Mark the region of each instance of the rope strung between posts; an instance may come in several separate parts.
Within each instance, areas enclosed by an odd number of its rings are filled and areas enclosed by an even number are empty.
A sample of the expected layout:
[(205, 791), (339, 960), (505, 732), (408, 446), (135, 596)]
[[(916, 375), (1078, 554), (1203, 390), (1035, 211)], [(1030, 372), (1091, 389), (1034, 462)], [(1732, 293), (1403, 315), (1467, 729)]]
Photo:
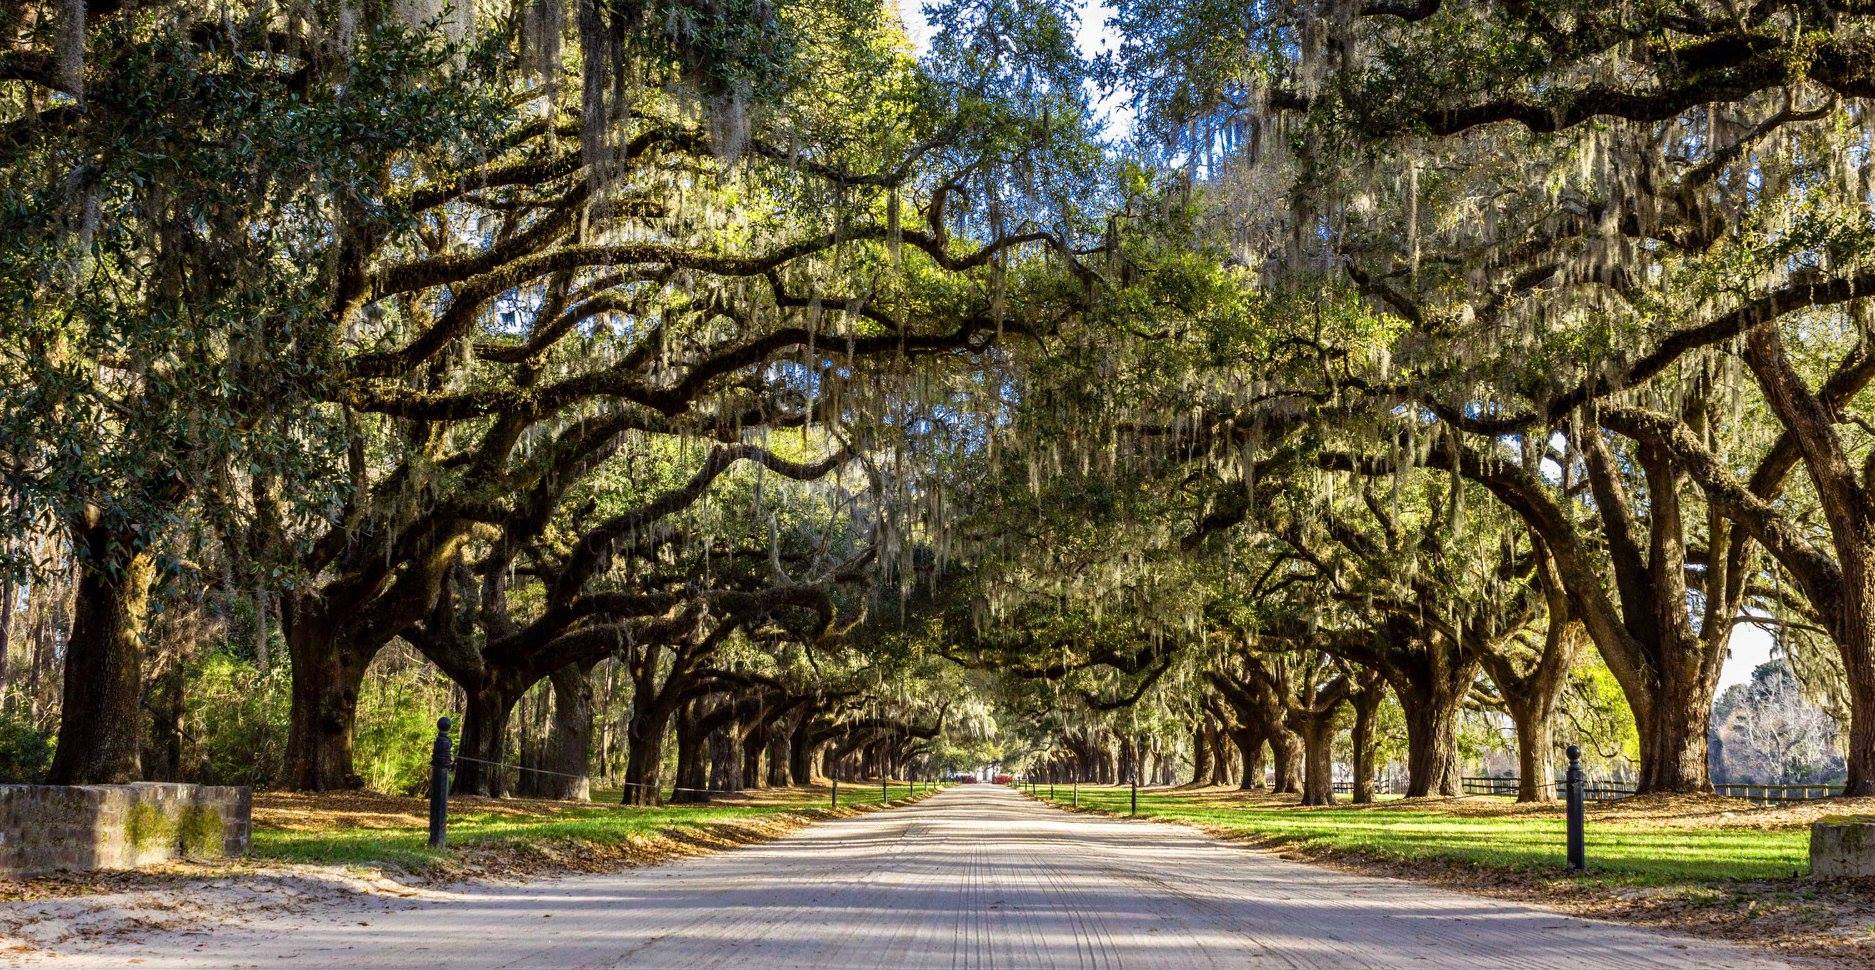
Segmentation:
[(590, 776), (580, 775), (537, 768), (508, 763), (492, 761), (465, 756), (458, 754), (454, 760), (458, 763), (467, 761), (491, 766), (513, 768), (517, 770), (575, 779), (586, 779)]
[[(467, 761), (497, 767), (504, 767), (524, 771), (575, 779), (589, 779), (590, 776), (572, 774), (509, 763), (493, 761), (465, 756), (459, 754), (454, 757), (457, 762)], [(672, 786), (668, 790), (675, 792), (726, 794), (746, 794), (741, 790), (734, 790)], [(648, 783), (616, 782), (622, 786), (646, 788), (661, 787), (647, 784)]]

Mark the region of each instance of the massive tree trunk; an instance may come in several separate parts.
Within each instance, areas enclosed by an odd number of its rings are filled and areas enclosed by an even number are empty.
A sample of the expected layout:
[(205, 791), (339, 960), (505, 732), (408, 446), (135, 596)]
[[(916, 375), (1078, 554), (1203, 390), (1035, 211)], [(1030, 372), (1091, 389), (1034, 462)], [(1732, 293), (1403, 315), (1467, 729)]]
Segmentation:
[(1353, 695), (1354, 719), (1351, 730), (1352, 766), (1352, 802), (1356, 804), (1372, 804), (1375, 800), (1376, 749), (1378, 741), (1375, 731), (1375, 721), (1380, 706), (1386, 697), (1384, 684), (1378, 676), (1370, 674), (1362, 677), (1361, 687)]
[(493, 678), (474, 684), (459, 684), (465, 695), (465, 704), (457, 750), (459, 757), (453, 777), (451, 789), (453, 794), (503, 797), (509, 792), (502, 764), (507, 761), (505, 743), (510, 715), (522, 691)]
[(1266, 788), (1266, 777), (1265, 738), (1263, 732), (1254, 727), (1239, 727), (1231, 730), (1228, 734), (1238, 751), (1242, 766), (1239, 788), (1243, 790), (1254, 790)]
[(757, 789), (769, 786), (769, 765), (767, 755), (773, 741), (772, 720), (759, 719), (748, 727), (741, 740), (741, 787), (745, 789)]
[(1462, 697), (1443, 691), (1424, 693), (1409, 691), (1400, 694), (1405, 717), (1408, 739), (1408, 797), (1455, 796), (1460, 793), (1460, 784), (1457, 741), (1457, 723)]
[[(1848, 690), (1851, 707), (1851, 721), (1848, 732), (1847, 775), (1844, 795), (1852, 797), (1875, 795), (1875, 663), (1860, 665), (1870, 669), (1859, 670), (1848, 679)], [(1875, 643), (1863, 649), (1875, 654)]]
[(708, 787), (721, 792), (740, 792), (743, 788), (743, 769), (739, 722), (732, 720), (710, 732), (706, 740), (709, 768)]
[(1224, 732), (1214, 726), (1207, 726), (1207, 741), (1213, 755), (1211, 772), (1209, 783), (1214, 786), (1231, 786), (1236, 784), (1236, 766), (1231, 749), (1226, 745)]
[(1269, 738), (1274, 779), (1274, 792), (1280, 794), (1300, 794), (1303, 789), (1303, 741), (1295, 732), (1285, 727)]
[(766, 770), (768, 787), (785, 787), (793, 784), (790, 774), (790, 754), (789, 735), (785, 732), (771, 730), (772, 737), (769, 742), (766, 757)]
[(677, 737), (675, 787), (671, 801), (678, 804), (707, 802), (709, 798), (705, 742), (706, 732), (700, 723), (705, 713), (704, 703), (698, 699), (685, 704), (679, 711), (676, 728)]
[(789, 783), (798, 786), (814, 785), (821, 779), (816, 770), (824, 739), (817, 736), (811, 709), (805, 708), (797, 717), (789, 738), (788, 768), (790, 779)]
[(589, 767), (594, 720), (593, 692), (589, 676), (590, 667), (580, 664), (568, 664), (549, 676), (553, 699), (553, 712), (550, 729), (536, 766), (544, 771), (522, 773), (518, 787), (522, 793), (536, 797), (577, 801), (590, 801)]
[(1332, 744), (1335, 733), (1334, 723), (1335, 715), (1334, 708), (1327, 711), (1299, 716), (1295, 720), (1294, 726), (1301, 739), (1305, 761), (1301, 803), (1308, 806), (1334, 805)]
[(1637, 790), (1643, 792), (1678, 792), (1710, 790), (1707, 743), (1713, 699), (1711, 690), (1692, 689), (1658, 691), (1649, 707), (1635, 712), (1641, 743), (1641, 770)]
[(1847, 775), (1844, 794), (1849, 797), (1875, 795), (1875, 535), (1870, 535), (1857, 547), (1839, 540), (1836, 547), (1842, 559), (1841, 602), (1832, 603), (1821, 597), (1825, 606), (1834, 606), (1826, 614), (1831, 635), (1843, 661), (1851, 717), (1847, 729)]
[(291, 688), (292, 698), (285, 762), (286, 786), (299, 791), (323, 791), (359, 788), (363, 782), (353, 769), (353, 728), (360, 689), (367, 668), (379, 645), (362, 645), (339, 639), (322, 608), (297, 595), (283, 598), (283, 621), (292, 668)]
[(48, 780), (52, 784), (111, 784), (135, 781), (140, 777), (139, 742), (142, 642), (155, 561), (150, 550), (129, 548), (126, 535), (95, 525), (74, 536), (84, 549), (74, 605), (74, 614), (67, 648), (59, 736)]
[(660, 804), (662, 783), (662, 746), (668, 729), (671, 712), (661, 704), (652, 704), (640, 707), (635, 703), (627, 729), (627, 757), (622, 802), (629, 805), (650, 806)]
[(1211, 734), (1201, 720), (1194, 728), (1192, 734), (1193, 786), (1203, 786), (1209, 782), (1212, 772)]
[(1555, 797), (1555, 769), (1553, 753), (1554, 741), (1551, 711), (1535, 710), (1529, 703), (1519, 703), (1506, 697), (1506, 708), (1512, 719), (1516, 736), (1519, 776), (1518, 802), (1532, 803), (1552, 801)]

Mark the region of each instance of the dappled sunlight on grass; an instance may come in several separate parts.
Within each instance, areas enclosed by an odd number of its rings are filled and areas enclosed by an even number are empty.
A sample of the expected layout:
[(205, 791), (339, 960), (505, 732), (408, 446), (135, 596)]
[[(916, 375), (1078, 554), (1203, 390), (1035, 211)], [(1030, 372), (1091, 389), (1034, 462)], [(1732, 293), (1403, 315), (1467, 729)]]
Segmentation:
[[(1440, 859), (1507, 871), (1559, 871), (1562, 866), (1565, 827), (1560, 808), (1523, 809), (1491, 814), (1460, 813), (1440, 801), (1306, 808), (1269, 799), (1226, 799), (1144, 790), (1138, 798), (1141, 815), (1190, 823), (1227, 835), (1275, 841), (1310, 848), (1396, 859)], [(1661, 825), (1646, 820), (1591, 818), (1586, 836), (1592, 879), (1640, 885), (1790, 877), (1808, 870), (1806, 828), (1692, 828)], [(1120, 814), (1128, 813), (1130, 792), (1124, 788), (1081, 787), (1080, 806)], [(1052, 801), (1066, 805), (1073, 795), (1059, 787)]]
[[(581, 843), (618, 846), (638, 841), (682, 839), (733, 826), (772, 826), (777, 820), (828, 810), (831, 795), (825, 786), (760, 791), (711, 804), (640, 807), (619, 805), (619, 791), (597, 790), (591, 803), (467, 798), (452, 800), (448, 831), (451, 851), (511, 843)], [(427, 847), (427, 807), (423, 799), (367, 795), (261, 797), (252, 838), (253, 857), (298, 862), (365, 865), (388, 864), (418, 870), (448, 856)], [(877, 806), (887, 800), (876, 783), (840, 786), (841, 809)], [(890, 787), (889, 800), (905, 799), (913, 792), (903, 783)]]

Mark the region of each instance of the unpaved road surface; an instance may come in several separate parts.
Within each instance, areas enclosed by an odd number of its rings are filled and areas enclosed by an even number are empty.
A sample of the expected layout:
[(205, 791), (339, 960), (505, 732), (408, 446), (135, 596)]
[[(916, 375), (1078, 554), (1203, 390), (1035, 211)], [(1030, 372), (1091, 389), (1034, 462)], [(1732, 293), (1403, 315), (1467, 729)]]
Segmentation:
[(1784, 966), (1754, 952), (1395, 881), (1324, 870), (1222, 843), (1183, 827), (1069, 814), (1040, 805), (998, 785), (954, 788), (913, 806), (820, 824), (766, 845), (614, 875), (562, 879), (520, 887), (480, 887), (415, 901), (358, 901), (186, 935), (165, 932), (33, 963), (50, 966), (476, 968), (540, 967), (813, 968), (1088, 967), (1092, 968), (1313, 967), (1542, 968)]

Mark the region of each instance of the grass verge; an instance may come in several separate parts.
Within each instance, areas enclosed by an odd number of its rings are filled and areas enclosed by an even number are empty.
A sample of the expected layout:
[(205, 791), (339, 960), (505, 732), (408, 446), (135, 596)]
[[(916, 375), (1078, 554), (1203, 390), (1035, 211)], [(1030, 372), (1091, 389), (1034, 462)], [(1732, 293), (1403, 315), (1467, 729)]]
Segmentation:
[(435, 851), (427, 846), (427, 804), (423, 799), (365, 794), (265, 794), (255, 796), (251, 857), (258, 862), (268, 861), (396, 868), (427, 878), (516, 877), (562, 871), (601, 871), (771, 839), (808, 823), (910, 801), (920, 795), (901, 783), (884, 798), (878, 785), (841, 786), (839, 809), (831, 808), (828, 789), (814, 787), (766, 790), (703, 805), (619, 806), (617, 792), (598, 791), (590, 803), (518, 799), (452, 798), (447, 848)]
[[(1148, 789), (1139, 793), (1139, 814), (1149, 819), (1187, 824), (1295, 859), (1425, 882), (1550, 906), (1582, 915), (1639, 923), (1774, 947), (1790, 956), (1823, 958), (1832, 966), (1875, 966), (1875, 885), (1858, 881), (1817, 882), (1807, 877), (1808, 822), (1828, 813), (1875, 812), (1875, 805), (1824, 804), (1761, 810), (1744, 801), (1703, 796), (1645, 797), (1590, 806), (1586, 829), (1589, 873), (1571, 876), (1564, 868), (1564, 822), (1560, 805), (1528, 806), (1492, 798), (1383, 801), (1376, 805), (1300, 807), (1294, 797), (1216, 789)], [(1127, 788), (1081, 786), (1079, 810), (1124, 816), (1130, 812)], [(1064, 785), (1051, 796), (1045, 787), (1036, 796), (1066, 809), (1076, 796)]]

